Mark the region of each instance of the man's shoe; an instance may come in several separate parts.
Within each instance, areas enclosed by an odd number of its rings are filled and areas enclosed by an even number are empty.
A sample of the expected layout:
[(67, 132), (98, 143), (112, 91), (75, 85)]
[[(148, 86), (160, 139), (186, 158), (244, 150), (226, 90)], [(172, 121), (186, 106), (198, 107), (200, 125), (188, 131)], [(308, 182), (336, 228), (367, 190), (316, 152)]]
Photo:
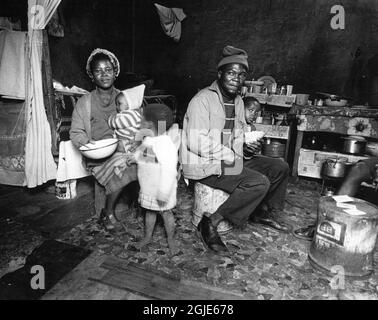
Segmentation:
[(315, 233), (315, 225), (311, 225), (306, 227), (297, 229), (293, 232), (293, 235), (298, 238), (310, 241), (312, 241), (313, 238)]
[(227, 252), (228, 251), (226, 246), (222, 241), (218, 233), (216, 228), (212, 225), (211, 221), (208, 217), (204, 215), (198, 225), (198, 230), (202, 240), (205, 245), (206, 246), (217, 253)]
[(279, 222), (274, 216), (272, 213), (264, 212), (259, 214), (253, 215), (251, 216), (250, 221), (253, 223), (260, 224), (272, 228), (281, 232), (287, 233), (291, 232), (292, 228), (291, 226), (283, 222)]

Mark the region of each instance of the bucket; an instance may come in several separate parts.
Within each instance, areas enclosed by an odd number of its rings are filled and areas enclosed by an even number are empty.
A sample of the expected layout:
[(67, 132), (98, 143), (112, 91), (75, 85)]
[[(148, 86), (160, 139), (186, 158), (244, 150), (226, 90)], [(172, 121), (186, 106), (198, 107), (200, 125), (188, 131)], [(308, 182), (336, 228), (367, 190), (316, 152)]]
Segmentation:
[(335, 266), (339, 266), (343, 267), (345, 276), (352, 277), (369, 277), (373, 271), (373, 255), (378, 229), (378, 207), (365, 201), (354, 198), (352, 202), (347, 202), (347, 205), (354, 205), (360, 211), (359, 215), (347, 213), (332, 197), (321, 197), (319, 202), (318, 211), (318, 219), (314, 237), (310, 248), (309, 257), (309, 261), (314, 268), (326, 273), (329, 275), (335, 275), (331, 272)]
[(77, 195), (76, 190), (76, 184), (77, 180), (73, 179), (72, 180), (68, 180), (63, 182), (56, 182), (55, 185), (55, 194), (57, 198), (63, 200), (72, 199), (76, 198)]
[(278, 141), (271, 141), (271, 143), (264, 143), (262, 147), (262, 154), (269, 157), (278, 158), (284, 158), (285, 155), (286, 145)]

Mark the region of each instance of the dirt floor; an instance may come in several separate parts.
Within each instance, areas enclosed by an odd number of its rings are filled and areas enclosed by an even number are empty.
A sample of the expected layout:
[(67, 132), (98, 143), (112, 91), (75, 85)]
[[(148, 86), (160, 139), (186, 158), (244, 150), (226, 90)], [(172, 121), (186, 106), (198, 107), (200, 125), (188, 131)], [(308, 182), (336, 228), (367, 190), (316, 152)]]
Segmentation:
[[(119, 207), (116, 213), (126, 227), (114, 233), (107, 232), (100, 228), (93, 214), (93, 192), (90, 183), (78, 183), (79, 196), (74, 200), (58, 200), (50, 188), (33, 193), (17, 188), (1, 188), (0, 193), (0, 204), (2, 208), (0, 216), (0, 278), (22, 267), (28, 255), (46, 240), (50, 239), (89, 250), (97, 255), (113, 256), (135, 264), (152, 268), (188, 281), (195, 281), (235, 293), (245, 295), (248, 299), (275, 300), (374, 299), (378, 299), (378, 278), (377, 271), (378, 251), (374, 252), (375, 272), (369, 279), (346, 279), (344, 284), (314, 269), (309, 262), (308, 257), (310, 242), (257, 225), (248, 224), (242, 229), (235, 229), (221, 237), (230, 249), (229, 256), (218, 256), (206, 250), (201, 242), (191, 221), (193, 194), (182, 180), (179, 185), (177, 206), (175, 210), (177, 225), (176, 236), (181, 252), (173, 256), (169, 253), (162, 221), (158, 221), (152, 243), (140, 251), (133, 246), (143, 235), (143, 215), (134, 207), (127, 210), (125, 205)], [(283, 218), (295, 228), (307, 225), (315, 221), (319, 196), (320, 185), (312, 181), (300, 180), (291, 182), (289, 186)]]

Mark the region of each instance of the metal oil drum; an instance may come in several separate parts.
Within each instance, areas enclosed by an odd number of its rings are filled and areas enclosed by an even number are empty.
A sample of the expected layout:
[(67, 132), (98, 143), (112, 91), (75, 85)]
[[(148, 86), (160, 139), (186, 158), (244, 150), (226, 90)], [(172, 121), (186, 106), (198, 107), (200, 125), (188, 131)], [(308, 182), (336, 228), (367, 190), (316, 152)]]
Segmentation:
[(350, 205), (355, 205), (357, 210), (361, 211), (360, 215), (350, 214), (344, 211), (347, 209), (340, 207), (332, 197), (321, 197), (319, 202), (318, 211), (318, 219), (314, 237), (311, 244), (309, 255), (309, 261), (313, 267), (330, 275), (334, 275), (334, 268), (338, 268), (342, 267), (345, 276), (354, 277), (367, 277), (371, 275), (373, 271), (373, 253), (378, 231), (378, 207), (368, 202), (353, 197), (353, 202), (346, 202)]

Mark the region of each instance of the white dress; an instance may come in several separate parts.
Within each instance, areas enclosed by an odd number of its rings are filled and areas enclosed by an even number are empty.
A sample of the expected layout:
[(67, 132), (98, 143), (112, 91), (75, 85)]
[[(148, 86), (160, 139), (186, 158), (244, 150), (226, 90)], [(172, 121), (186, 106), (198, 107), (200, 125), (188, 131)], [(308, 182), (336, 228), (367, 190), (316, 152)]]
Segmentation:
[[(162, 211), (173, 209), (176, 205), (177, 183), (177, 174), (178, 152), (177, 148), (168, 134), (154, 137), (146, 137), (141, 145), (136, 152), (135, 156), (138, 167), (137, 173), (140, 186), (139, 202), (142, 207), (149, 210)], [(160, 205), (157, 200), (163, 201), (165, 205)]]

